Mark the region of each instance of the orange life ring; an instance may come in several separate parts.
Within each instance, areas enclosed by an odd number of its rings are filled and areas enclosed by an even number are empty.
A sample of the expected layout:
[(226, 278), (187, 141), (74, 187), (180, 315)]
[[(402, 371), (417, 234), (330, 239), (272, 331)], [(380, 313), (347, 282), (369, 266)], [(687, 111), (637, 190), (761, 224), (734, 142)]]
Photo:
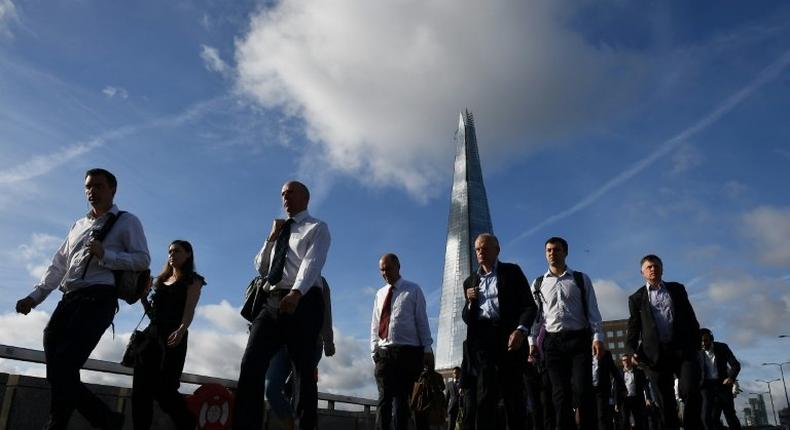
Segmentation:
[(200, 386), (187, 400), (190, 409), (196, 417), (197, 428), (201, 430), (219, 430), (230, 429), (232, 423), (233, 395), (228, 389), (221, 385), (212, 383)]

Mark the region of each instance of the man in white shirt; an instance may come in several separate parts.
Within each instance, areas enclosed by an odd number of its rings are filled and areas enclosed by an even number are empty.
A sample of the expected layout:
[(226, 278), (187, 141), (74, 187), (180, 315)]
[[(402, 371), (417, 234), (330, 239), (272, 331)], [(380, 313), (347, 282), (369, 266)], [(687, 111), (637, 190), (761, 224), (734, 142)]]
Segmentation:
[(390, 253), (382, 256), (379, 262), (379, 269), (386, 283), (377, 293), (374, 302), (370, 331), (371, 354), (375, 365), (375, 376), (379, 393), (376, 421), (376, 428), (380, 430), (389, 430), (394, 417), (394, 429), (399, 430), (407, 430), (409, 425), (409, 406), (408, 397), (416, 380), (419, 376), (425, 363), (433, 361), (432, 342), (423, 292), (418, 285), (402, 278), (400, 274), (400, 262), (395, 254)]
[(557, 428), (572, 428), (573, 407), (577, 407), (581, 429), (592, 429), (596, 427), (597, 415), (592, 393), (592, 356), (602, 357), (604, 351), (602, 321), (592, 283), (586, 274), (572, 270), (567, 266), (568, 244), (562, 237), (551, 237), (544, 243), (545, 253), (549, 269), (544, 275), (537, 278), (531, 288), (540, 308), (538, 324), (533, 325), (532, 334), (529, 339), (531, 355), (537, 352), (535, 341), (541, 325), (545, 325), (546, 334), (542, 344), (545, 366), (552, 385)]
[[(117, 180), (113, 174), (103, 169), (90, 169), (85, 174), (85, 192), (91, 208), (87, 215), (74, 223), (41, 280), (30, 294), (16, 303), (16, 311), (26, 315), (34, 307), (42, 303), (56, 287), (65, 293), (53, 313), (44, 332), (44, 344), (47, 378), (51, 387), (50, 416), (46, 429), (66, 429), (73, 410), (78, 410), (92, 426), (103, 429), (120, 429), (123, 424), (123, 414), (113, 412), (80, 381), (80, 370), (105, 331), (109, 327), (118, 308), (113, 270), (144, 270), (148, 268), (150, 260), (146, 239), (139, 219), (130, 213), (122, 212), (112, 203), (117, 189)], [(103, 227), (117, 217), (109, 231)]]
[(266, 373), (272, 358), (284, 345), (295, 369), (295, 383), (297, 387), (296, 413), (299, 419), (299, 428), (313, 430), (317, 424), (317, 382), (314, 376), (315, 368), (315, 350), (324, 315), (321, 274), (331, 241), (327, 224), (311, 216), (307, 210), (309, 199), (309, 191), (305, 185), (296, 181), (290, 181), (283, 186), (281, 193), (283, 205), (289, 219), (275, 219), (267, 241), (255, 258), (255, 268), (266, 280), (267, 299), (263, 308), (255, 318), (251, 326), (247, 346), (242, 360), (236, 395), (234, 429), (260, 429), (262, 424)]

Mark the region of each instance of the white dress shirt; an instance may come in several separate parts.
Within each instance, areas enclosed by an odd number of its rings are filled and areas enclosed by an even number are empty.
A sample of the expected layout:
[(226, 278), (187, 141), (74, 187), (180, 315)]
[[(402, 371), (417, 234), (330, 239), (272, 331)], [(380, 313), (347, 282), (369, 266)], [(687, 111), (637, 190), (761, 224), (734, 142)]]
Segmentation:
[(624, 382), (627, 394), (627, 397), (633, 397), (637, 395), (636, 379), (634, 373), (633, 368), (629, 369), (624, 368), (623, 371)]
[(85, 264), (91, 254), (86, 245), (91, 235), (98, 233), (109, 218), (109, 213), (117, 216), (120, 210), (114, 204), (109, 211), (98, 218), (94, 218), (91, 211), (72, 225), (66, 238), (55, 254), (51, 263), (39, 283), (35, 285), (34, 290), (29, 296), (38, 306), (56, 287), (65, 293), (94, 285), (115, 285), (113, 270), (143, 270), (149, 267), (150, 259), (147, 243), (141, 223), (137, 217), (127, 212), (120, 216), (102, 243), (104, 248), (104, 256), (100, 260), (97, 256), (91, 257), (85, 272)]
[(600, 314), (594, 289), (588, 276), (584, 274), (584, 288), (588, 310), (588, 321), (583, 320), (585, 314), (581, 294), (581, 290), (576, 284), (573, 275), (574, 271), (566, 267), (566, 271), (558, 277), (548, 271), (544, 274), (540, 289), (540, 294), (536, 294), (537, 279), (533, 281), (531, 289), (537, 301), (541, 299), (542, 313), (533, 325), (531, 334), (528, 338), (529, 345), (534, 345), (541, 326), (545, 324), (546, 333), (556, 333), (569, 330), (580, 330), (589, 327), (593, 334), (593, 339), (603, 342), (604, 338), (601, 314)]
[[(326, 260), (331, 241), (327, 224), (313, 217), (305, 210), (293, 216), (282, 279), (274, 286), (267, 286), (271, 289), (293, 289), (298, 290), (304, 295), (313, 287), (322, 288), (321, 271)], [(275, 248), (276, 240), (266, 241), (254, 260), (255, 268), (262, 276), (266, 276), (269, 271)]]
[(431, 352), (432, 339), (429, 326), (424, 295), (420, 287), (415, 283), (400, 278), (394, 284), (391, 300), (391, 309), (388, 335), (386, 339), (379, 338), (378, 332), (381, 313), (390, 285), (388, 284), (379, 289), (375, 297), (370, 329), (370, 349), (372, 355), (377, 347), (386, 347), (396, 345), (423, 346), (426, 352)]
[(712, 345), (711, 348), (707, 350), (703, 350), (702, 353), (704, 362), (703, 375), (704, 379), (708, 379), (715, 380), (719, 377), (717, 368), (716, 363), (716, 359), (714, 351)]

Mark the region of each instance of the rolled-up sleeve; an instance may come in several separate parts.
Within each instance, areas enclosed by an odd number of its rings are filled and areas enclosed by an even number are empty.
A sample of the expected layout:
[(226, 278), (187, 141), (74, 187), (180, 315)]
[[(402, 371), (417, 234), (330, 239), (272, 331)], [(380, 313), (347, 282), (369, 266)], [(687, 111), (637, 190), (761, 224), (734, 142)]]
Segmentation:
[(426, 301), (423, 293), (421, 289), (417, 287), (416, 292), (418, 293), (416, 298), (415, 315), (416, 326), (421, 345), (424, 347), (425, 352), (432, 352), (431, 346), (433, 341), (431, 335), (426, 308)]
[(604, 342), (604, 338), (602, 318), (599, 309), (596, 296), (593, 285), (589, 277), (584, 273), (585, 290), (587, 295), (588, 315), (588, 320), (590, 328), (593, 333), (593, 340)]
[(68, 236), (62, 243), (54, 255), (51, 263), (46, 270), (39, 283), (34, 286), (34, 290), (28, 296), (33, 300), (36, 305), (42, 303), (54, 289), (58, 287), (62, 281), (67, 269), (68, 249)]
[(320, 274), (326, 260), (331, 241), (328, 226), (323, 222), (319, 222), (310, 233), (311, 237), (310, 242), (296, 276), (292, 289), (298, 290), (304, 295), (314, 286), (319, 285)]
[(115, 226), (123, 228), (120, 238), (123, 249), (112, 248), (108, 246), (105, 249), (104, 255), (99, 262), (100, 267), (112, 270), (118, 270), (141, 271), (149, 268), (150, 264), (150, 256), (145, 235), (141, 222), (136, 216), (126, 213), (117, 221)]
[(271, 252), (275, 243), (274, 241), (269, 241), (267, 240), (262, 247), (254, 259), (254, 266), (256, 271), (263, 277), (267, 276), (270, 264), (271, 256)]

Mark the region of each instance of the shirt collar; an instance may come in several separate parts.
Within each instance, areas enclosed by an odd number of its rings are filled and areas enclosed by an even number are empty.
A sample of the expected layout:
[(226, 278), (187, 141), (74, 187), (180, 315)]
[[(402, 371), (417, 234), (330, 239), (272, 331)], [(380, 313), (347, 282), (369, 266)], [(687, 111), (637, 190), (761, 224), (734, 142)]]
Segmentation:
[(390, 286), (394, 288), (395, 289), (400, 289), (400, 287), (404, 281), (404, 279), (402, 276), (393, 284), (388, 284), (385, 286)]
[(483, 270), (482, 265), (479, 266), (477, 272), (479, 276), (483, 277), (487, 276), (496, 275), (498, 266), (498, 260), (496, 260), (493, 265), (492, 270), (491, 272), (487, 274), (483, 272)]
[[(112, 214), (117, 216), (119, 211), (117, 205), (113, 204), (113, 206), (106, 213), (99, 217), (97, 218), (101, 218), (103, 217), (108, 213), (112, 213)], [(93, 213), (91, 208), (86, 214), (86, 218), (90, 220), (93, 220), (98, 219), (93, 217)]]
[(544, 279), (550, 277), (554, 277), (558, 279), (568, 276), (571, 276), (574, 272), (570, 267), (566, 265), (565, 271), (559, 276), (555, 276), (551, 271), (549, 268), (544, 275)]
[(310, 215), (307, 209), (306, 209), (302, 211), (290, 218), (294, 220), (294, 223), (299, 224), (301, 223), (309, 217), (310, 217)]
[(666, 288), (664, 282), (662, 281), (664, 280), (660, 281), (658, 286), (655, 288), (648, 282), (645, 283), (646, 288), (650, 291), (658, 291)]

